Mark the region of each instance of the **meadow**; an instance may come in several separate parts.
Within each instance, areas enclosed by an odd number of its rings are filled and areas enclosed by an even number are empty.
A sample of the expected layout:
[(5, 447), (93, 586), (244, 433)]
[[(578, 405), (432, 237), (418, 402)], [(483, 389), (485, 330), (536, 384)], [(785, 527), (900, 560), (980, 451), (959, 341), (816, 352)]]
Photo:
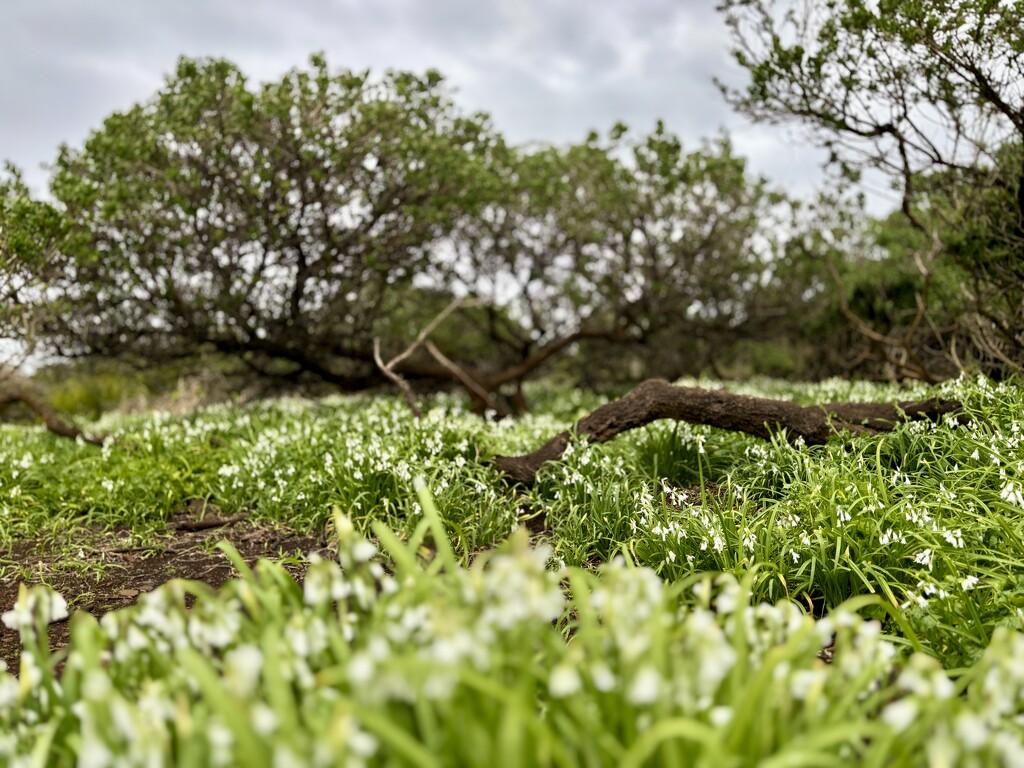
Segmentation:
[[(515, 421), (479, 418), (453, 396), (434, 396), (418, 421), (397, 398), (339, 397), (204, 408), (192, 414), (108, 415), (88, 427), (111, 438), (103, 448), (57, 439), (39, 427), (0, 426), (0, 580), (28, 585), (3, 615), (3, 633), (19, 632), (23, 648), (18, 667), (0, 672), (0, 764), (35, 765), (418, 765), (1024, 765), (1024, 391), (1018, 383), (964, 378), (941, 385), (890, 386), (833, 380), (807, 386), (760, 380), (728, 389), (811, 404), (836, 400), (893, 401), (940, 395), (964, 403), (959, 415), (810, 447), (681, 423), (659, 422), (596, 446), (577, 442), (528, 489), (510, 488), (488, 459), (530, 451), (602, 402), (593, 395), (541, 387), (530, 392), (535, 411)], [(232, 564), (240, 577), (217, 589), (196, 579), (177, 579), (138, 596), (137, 604), (94, 617), (54, 589), (65, 572), (100, 580), (114, 569), (81, 543), (113, 531), (123, 545), (156, 552), (176, 511), (196, 502), (223, 515), (245, 515), (245, 525), (278, 526), (325, 541), (305, 558), (248, 563), (229, 540), (210, 553)], [(46, 634), (70, 615), (67, 646), (53, 649)], [(33, 551), (47, 551), (47, 568), (37, 568)]]

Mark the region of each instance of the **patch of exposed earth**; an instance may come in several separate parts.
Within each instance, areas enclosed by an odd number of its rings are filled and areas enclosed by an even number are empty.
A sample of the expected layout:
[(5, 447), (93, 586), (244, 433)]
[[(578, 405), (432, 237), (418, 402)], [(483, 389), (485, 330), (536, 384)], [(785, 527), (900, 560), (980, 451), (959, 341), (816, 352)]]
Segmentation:
[[(14, 607), (20, 584), (46, 583), (67, 599), (70, 614), (85, 610), (98, 619), (107, 612), (134, 604), (139, 596), (174, 578), (202, 581), (216, 588), (239, 575), (228, 559), (215, 545), (224, 539), (230, 542), (249, 565), (261, 558), (286, 560), (285, 568), (299, 580), (306, 570), (305, 556), (324, 547), (324, 539), (299, 534), (283, 526), (257, 525), (246, 520), (244, 516), (222, 516), (214, 509), (199, 510), (194, 504), (169, 521), (167, 533), (143, 546), (132, 545), (127, 531), (89, 531), (77, 544), (76, 563), (68, 564), (69, 547), (41, 541), (20, 541), (0, 551), (0, 566), (6, 575), (0, 579), (0, 613)], [(18, 673), (21, 647), (20, 634), (0, 624), (0, 658), (11, 672)], [(49, 625), (50, 650), (65, 648), (69, 637), (67, 619)]]

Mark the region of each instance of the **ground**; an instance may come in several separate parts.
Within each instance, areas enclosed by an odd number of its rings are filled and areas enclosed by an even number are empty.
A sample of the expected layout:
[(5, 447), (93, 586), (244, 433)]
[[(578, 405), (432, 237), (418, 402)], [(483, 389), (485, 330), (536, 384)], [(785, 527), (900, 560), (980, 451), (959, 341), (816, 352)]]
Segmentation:
[[(249, 564), (263, 557), (295, 560), (286, 567), (294, 576), (301, 578), (305, 569), (305, 555), (324, 546), (324, 540), (295, 533), (286, 527), (258, 525), (237, 516), (220, 516), (217, 512), (191, 505), (170, 520), (166, 534), (147, 546), (126, 545), (127, 534), (125, 530), (93, 531), (79, 545), (80, 557), (95, 567), (77, 570), (66, 562), (67, 546), (41, 540), (16, 542), (5, 550), (0, 550), (0, 565), (8, 574), (17, 569), (21, 575), (0, 579), (0, 606), (11, 607), (16, 600), (20, 583), (47, 583), (68, 600), (70, 614), (83, 609), (98, 618), (107, 612), (133, 604), (140, 595), (173, 578), (192, 579), (218, 587), (238, 574), (227, 558), (215, 545), (222, 540), (228, 540)], [(17, 672), (21, 647), (19, 634), (0, 624), (0, 658), (10, 670)], [(68, 643), (68, 619), (49, 625), (50, 648), (57, 651)], [(97, 577), (96, 565), (102, 566)]]

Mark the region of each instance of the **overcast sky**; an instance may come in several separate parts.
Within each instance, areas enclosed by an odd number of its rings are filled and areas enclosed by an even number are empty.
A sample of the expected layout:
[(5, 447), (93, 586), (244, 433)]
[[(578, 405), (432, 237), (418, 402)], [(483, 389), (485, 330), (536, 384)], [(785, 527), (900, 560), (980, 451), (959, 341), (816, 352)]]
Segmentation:
[(604, 132), (619, 119), (645, 133), (661, 118), (690, 148), (726, 129), (756, 171), (764, 173), (793, 194), (807, 194), (822, 181), (821, 156), (791, 131), (754, 126), (731, 112), (711, 78), (742, 83), (742, 75), (729, 58), (727, 32), (709, 0), (87, 0), (0, 0), (0, 28), (5, 32), (0, 54), (0, 160), (11, 160), (22, 169), (36, 192), (45, 188), (47, 175), (40, 165), (52, 161), (61, 141), (76, 145), (109, 114), (152, 96), (181, 55), (226, 57), (241, 66), (253, 79), (266, 80), (307, 62), (310, 52), (324, 51), (332, 68), (440, 70), (456, 90), (456, 100), (466, 109), (490, 112), (497, 128), (514, 142), (569, 142), (581, 140), (591, 128)]

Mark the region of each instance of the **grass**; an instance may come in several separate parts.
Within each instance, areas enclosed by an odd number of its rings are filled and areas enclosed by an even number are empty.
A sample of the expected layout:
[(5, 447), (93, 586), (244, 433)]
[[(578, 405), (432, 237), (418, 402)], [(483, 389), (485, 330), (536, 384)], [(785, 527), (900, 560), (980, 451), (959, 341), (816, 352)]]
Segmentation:
[[(71, 650), (49, 655), (39, 622), (62, 609), (44, 588), (30, 589), (4, 621), (22, 631), (25, 644), (20, 679), (0, 675), (0, 759), (60, 765), (119, 755), (129, 764), (334, 764), (491, 765), (517, 757), (523, 765), (925, 764), (943, 754), (954, 764), (1013, 764), (1024, 757), (1020, 668), (1024, 668), (1024, 389), (979, 379), (908, 389), (836, 382), (804, 387), (753, 381), (744, 391), (805, 401), (910, 399), (935, 394), (963, 400), (965, 413), (938, 425), (913, 423), (887, 434), (809, 448), (682, 424), (658, 423), (603, 445), (580, 444), (541, 472), (536, 488), (517, 498), (486, 463), (493, 454), (526, 452), (597, 404), (592, 398), (539, 393), (546, 410), (515, 423), (478, 420), (449, 397), (435, 400), (419, 423), (395, 400), (338, 398), (207, 409), (188, 417), (110, 417), (95, 426), (117, 438), (104, 449), (58, 441), (39, 429), (0, 427), (0, 542), (45, 538), (73, 550), (76, 526), (124, 527), (140, 543), (162, 530), (171, 514), (193, 498), (312, 532), (334, 526), (340, 563), (318, 561), (300, 586), (279, 565), (263, 563), (218, 593), (196, 583), (174, 582), (99, 623), (80, 613), (73, 618)], [(528, 541), (520, 522), (543, 519), (547, 530)], [(816, 656), (835, 634), (835, 662), (826, 666)]]

